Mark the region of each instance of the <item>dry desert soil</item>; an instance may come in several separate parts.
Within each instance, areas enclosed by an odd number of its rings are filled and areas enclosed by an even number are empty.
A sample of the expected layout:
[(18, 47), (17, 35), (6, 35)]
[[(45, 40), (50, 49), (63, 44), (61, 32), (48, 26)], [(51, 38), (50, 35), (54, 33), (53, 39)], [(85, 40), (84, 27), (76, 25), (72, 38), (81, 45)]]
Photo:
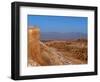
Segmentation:
[(68, 40), (42, 40), (41, 42), (40, 37), (40, 32), (39, 28), (29, 28), (28, 31), (28, 64), (26, 65), (31, 66), (44, 66), (59, 65), (65, 65), (80, 64), (86, 64), (88, 63), (87, 60), (88, 62), (87, 58), (88, 60), (87, 49), (87, 40), (85, 39)]

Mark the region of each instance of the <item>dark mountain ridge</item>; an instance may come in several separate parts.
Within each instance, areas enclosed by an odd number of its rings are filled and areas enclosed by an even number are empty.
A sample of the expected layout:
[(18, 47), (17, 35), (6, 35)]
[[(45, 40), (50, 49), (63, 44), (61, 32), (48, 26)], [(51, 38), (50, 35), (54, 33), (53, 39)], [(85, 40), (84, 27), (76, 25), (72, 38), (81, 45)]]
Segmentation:
[(53, 32), (42, 32), (41, 34), (40, 32), (41, 38), (41, 40), (66, 40), (77, 39), (82, 38), (86, 39), (87, 38), (87, 34), (78, 32), (71, 32), (67, 33)]

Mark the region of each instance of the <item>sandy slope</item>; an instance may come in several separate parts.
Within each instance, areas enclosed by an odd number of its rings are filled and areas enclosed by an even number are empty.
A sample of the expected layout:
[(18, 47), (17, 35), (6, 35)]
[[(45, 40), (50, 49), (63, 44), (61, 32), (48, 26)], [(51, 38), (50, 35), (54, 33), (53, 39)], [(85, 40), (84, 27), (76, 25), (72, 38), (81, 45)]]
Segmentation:
[[(46, 65), (61, 65), (74, 64), (82, 64), (83, 62), (77, 59), (70, 57), (64, 56), (63, 53), (62, 53), (58, 51), (54, 48), (46, 46), (44, 43), (40, 42), (41, 52), (41, 59), (46, 62), (43, 64), (36, 63), (38, 62), (33, 60), (33, 62), (29, 62), (29, 64), (31, 64), (33, 66)], [(29, 60), (30, 60), (30, 59), (29, 58)], [(32, 60), (31, 59), (31, 61), (32, 61)]]

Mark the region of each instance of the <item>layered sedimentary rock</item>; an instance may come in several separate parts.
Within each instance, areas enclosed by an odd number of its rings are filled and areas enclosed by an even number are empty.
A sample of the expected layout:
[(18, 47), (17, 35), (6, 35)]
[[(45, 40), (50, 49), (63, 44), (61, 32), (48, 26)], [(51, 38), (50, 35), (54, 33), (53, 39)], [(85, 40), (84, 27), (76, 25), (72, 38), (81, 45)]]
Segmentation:
[(28, 33), (28, 59), (30, 59), (30, 60), (27, 62), (31, 62), (30, 61), (31, 60), (32, 63), (32, 61), (36, 61), (38, 63), (35, 65), (39, 64), (43, 65), (46, 64), (43, 60), (40, 53), (40, 42), (39, 44), (40, 40), (40, 32), (39, 28), (35, 27), (31, 27), (33, 28), (29, 28)]

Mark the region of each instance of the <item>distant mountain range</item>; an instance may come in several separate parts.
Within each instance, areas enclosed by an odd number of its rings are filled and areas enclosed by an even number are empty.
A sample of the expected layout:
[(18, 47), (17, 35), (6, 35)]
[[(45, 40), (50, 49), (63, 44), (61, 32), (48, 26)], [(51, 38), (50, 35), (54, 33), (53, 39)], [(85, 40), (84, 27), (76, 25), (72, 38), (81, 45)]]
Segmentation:
[(75, 32), (64, 33), (54, 32), (43, 32), (39, 35), (41, 35), (41, 40), (69, 40), (83, 38), (87, 38), (87, 34), (83, 33)]

